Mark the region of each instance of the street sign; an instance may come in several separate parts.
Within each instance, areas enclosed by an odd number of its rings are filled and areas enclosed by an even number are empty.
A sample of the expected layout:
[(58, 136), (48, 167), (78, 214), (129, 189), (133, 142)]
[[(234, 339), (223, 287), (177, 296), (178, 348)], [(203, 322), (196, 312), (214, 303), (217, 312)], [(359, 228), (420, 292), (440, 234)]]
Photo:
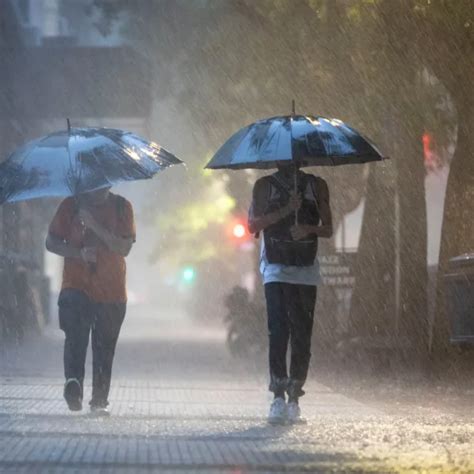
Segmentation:
[(322, 282), (324, 286), (328, 286), (348, 288), (353, 288), (355, 283), (355, 278), (353, 274), (353, 266), (356, 254), (357, 253), (339, 253), (341, 254), (322, 255), (318, 257)]

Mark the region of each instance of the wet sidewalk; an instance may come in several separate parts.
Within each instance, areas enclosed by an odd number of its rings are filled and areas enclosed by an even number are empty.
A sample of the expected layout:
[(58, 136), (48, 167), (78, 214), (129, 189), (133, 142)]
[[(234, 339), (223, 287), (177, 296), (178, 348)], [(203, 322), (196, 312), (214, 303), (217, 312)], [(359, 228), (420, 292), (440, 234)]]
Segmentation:
[(258, 472), (392, 472), (429, 467), (440, 472), (468, 472), (473, 465), (472, 454), (474, 424), (470, 421), (420, 407), (412, 416), (396, 416), (334, 392), (312, 379), (308, 385), (308, 394), (301, 403), (307, 423), (302, 425), (270, 427), (265, 420), (270, 399), (266, 390), (266, 376), (259, 365), (231, 359), (223, 342), (223, 333), (217, 329), (204, 332), (178, 324), (159, 328), (134, 320), (126, 326), (118, 347), (111, 397), (111, 417), (107, 419), (92, 418), (86, 409), (90, 386), (86, 386), (85, 409), (80, 413), (69, 413), (62, 398), (61, 357), (61, 334), (53, 329), (42, 339), (2, 361), (0, 404), (0, 472), (68, 473), (77, 472), (224, 472), (235, 473)]

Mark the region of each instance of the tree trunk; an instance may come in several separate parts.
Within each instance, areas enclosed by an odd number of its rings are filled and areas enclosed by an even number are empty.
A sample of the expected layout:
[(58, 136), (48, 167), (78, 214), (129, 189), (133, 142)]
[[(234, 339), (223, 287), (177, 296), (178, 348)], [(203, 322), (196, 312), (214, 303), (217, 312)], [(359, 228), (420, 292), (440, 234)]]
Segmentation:
[[(424, 196), (424, 171), (421, 148), (421, 131), (395, 126), (385, 132), (393, 144), (390, 148), (393, 153), (390, 174), (380, 165), (372, 165), (368, 183), (363, 224), (357, 260), (356, 281), (351, 308), (351, 331), (355, 336), (370, 337), (382, 337), (401, 353), (408, 349), (411, 357), (414, 352), (427, 351), (428, 345), (427, 297), (427, 260), (426, 206)], [(403, 113), (398, 113), (394, 123), (398, 125), (407, 121)]]
[(395, 311), (395, 223), (395, 194), (392, 164), (388, 170), (374, 163), (371, 167), (367, 185), (364, 214), (356, 267), (354, 270), (356, 281), (352, 299), (350, 317), (350, 336), (365, 337), (391, 334)]
[[(370, 59), (364, 70), (370, 72), (368, 96), (373, 98), (372, 108), (373, 136), (379, 139), (383, 149), (392, 159), (393, 175), (385, 176), (380, 168), (371, 169), (372, 175), (369, 179), (363, 226), (359, 248), (356, 284), (352, 300), (351, 319), (355, 333), (369, 336), (382, 335), (390, 346), (403, 354), (405, 348), (417, 349), (428, 347), (427, 294), (427, 249), (426, 206), (424, 188), (425, 173), (421, 145), (422, 123), (420, 110), (425, 105), (419, 102), (416, 91), (416, 79), (419, 65), (415, 57), (407, 52), (409, 36), (399, 34), (406, 29), (405, 21), (400, 14), (403, 9), (399, 4), (388, 0), (381, 3), (377, 11), (380, 23), (375, 23), (364, 38), (369, 48), (376, 43), (385, 51), (385, 61), (381, 67), (379, 56), (374, 56), (372, 64)], [(380, 26), (384, 25), (383, 34)]]
[[(433, 353), (440, 356), (448, 349), (450, 331), (448, 318), (452, 316), (447, 312), (444, 288), (443, 275), (451, 258), (467, 253), (474, 253), (474, 159), (473, 155), (474, 143), (473, 131), (474, 127), (474, 99), (467, 93), (468, 89), (459, 86), (460, 95), (454, 97), (458, 115), (458, 131), (456, 147), (450, 168), (445, 200), (438, 275), (437, 308), (434, 324)], [(463, 96), (462, 91), (467, 91)]]
[(427, 266), (427, 226), (425, 192), (424, 183), (425, 173), (422, 148), (422, 127), (414, 127), (409, 130), (405, 129), (398, 140), (397, 183), (400, 223), (397, 232), (399, 240), (399, 266), (400, 270), (398, 291), (399, 297), (395, 330), (395, 336), (399, 338), (400, 349), (406, 349), (410, 359), (414, 355), (425, 357), (428, 352), (427, 284), (428, 279)]

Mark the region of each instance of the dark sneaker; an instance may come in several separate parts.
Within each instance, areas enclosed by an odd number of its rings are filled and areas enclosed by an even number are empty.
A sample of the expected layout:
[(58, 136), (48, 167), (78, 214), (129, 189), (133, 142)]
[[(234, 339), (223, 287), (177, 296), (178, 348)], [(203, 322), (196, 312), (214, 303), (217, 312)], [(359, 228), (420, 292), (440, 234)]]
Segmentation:
[(91, 405), (90, 408), (91, 415), (98, 417), (108, 417), (111, 415), (110, 414), (109, 410), (105, 407)]
[(64, 397), (67, 403), (70, 410), (73, 411), (78, 411), (82, 410), (82, 392), (80, 382), (75, 378), (71, 378), (66, 381), (64, 389)]

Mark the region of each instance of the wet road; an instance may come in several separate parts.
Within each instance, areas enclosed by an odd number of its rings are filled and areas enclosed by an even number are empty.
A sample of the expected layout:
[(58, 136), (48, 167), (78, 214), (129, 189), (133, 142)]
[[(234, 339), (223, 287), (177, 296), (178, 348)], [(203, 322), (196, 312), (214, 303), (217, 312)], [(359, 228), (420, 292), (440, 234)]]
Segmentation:
[[(117, 351), (111, 399), (112, 416), (108, 419), (94, 419), (85, 412), (77, 414), (68, 412), (62, 399), (61, 332), (50, 329), (44, 338), (32, 342), (26, 347), (4, 353), (0, 367), (1, 386), (0, 401), (0, 472), (76, 473), (169, 472), (222, 472), (235, 473), (258, 472), (474, 472), (474, 416), (465, 410), (457, 412), (446, 411), (422, 400), (408, 406), (396, 406), (386, 394), (383, 400), (354, 398), (337, 392), (318, 382), (317, 374), (313, 374), (305, 397), (301, 403), (307, 424), (295, 426), (271, 427), (265, 421), (269, 400), (264, 360), (251, 362), (237, 361), (229, 356), (224, 345), (222, 329), (204, 330), (181, 319), (164, 322), (130, 313), (126, 321)], [(89, 384), (86, 388), (86, 401), (91, 389)]]

